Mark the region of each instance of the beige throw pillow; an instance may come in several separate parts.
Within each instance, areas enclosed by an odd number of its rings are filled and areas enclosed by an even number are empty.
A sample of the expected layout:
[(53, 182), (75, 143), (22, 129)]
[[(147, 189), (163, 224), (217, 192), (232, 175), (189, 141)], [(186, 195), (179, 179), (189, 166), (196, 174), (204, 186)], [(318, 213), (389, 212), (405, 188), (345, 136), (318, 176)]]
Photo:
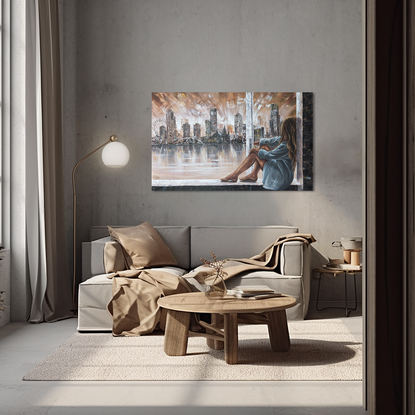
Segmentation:
[(161, 266), (176, 266), (177, 262), (167, 245), (164, 242), (158, 232), (154, 229), (152, 225), (147, 222), (137, 226), (125, 228), (114, 228), (107, 226), (112, 239), (118, 241), (123, 249), (128, 269), (140, 269)]
[(110, 241), (105, 244), (104, 249), (104, 265), (106, 274), (124, 270), (126, 269), (125, 257), (122, 246), (116, 241)]

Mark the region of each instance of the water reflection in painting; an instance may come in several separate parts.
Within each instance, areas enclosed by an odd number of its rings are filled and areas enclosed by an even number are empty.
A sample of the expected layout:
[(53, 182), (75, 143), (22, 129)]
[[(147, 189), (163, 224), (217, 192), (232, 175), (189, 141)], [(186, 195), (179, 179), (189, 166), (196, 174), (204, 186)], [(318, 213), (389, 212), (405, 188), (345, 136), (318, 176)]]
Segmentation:
[(239, 143), (234, 144), (202, 145), (199, 144), (176, 145), (152, 145), (152, 176), (153, 180), (190, 180), (213, 179), (219, 179), (235, 169), (245, 159), (245, 144)]

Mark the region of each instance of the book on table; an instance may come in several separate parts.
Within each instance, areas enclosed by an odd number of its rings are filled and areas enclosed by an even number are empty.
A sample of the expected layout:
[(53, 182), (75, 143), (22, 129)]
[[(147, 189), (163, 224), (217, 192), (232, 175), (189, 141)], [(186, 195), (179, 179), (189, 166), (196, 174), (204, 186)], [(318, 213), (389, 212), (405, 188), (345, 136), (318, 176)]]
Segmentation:
[(261, 299), (276, 297), (281, 296), (281, 293), (277, 292), (271, 288), (265, 285), (249, 285), (245, 286), (236, 286), (231, 289), (227, 290), (228, 295), (234, 296), (238, 298)]

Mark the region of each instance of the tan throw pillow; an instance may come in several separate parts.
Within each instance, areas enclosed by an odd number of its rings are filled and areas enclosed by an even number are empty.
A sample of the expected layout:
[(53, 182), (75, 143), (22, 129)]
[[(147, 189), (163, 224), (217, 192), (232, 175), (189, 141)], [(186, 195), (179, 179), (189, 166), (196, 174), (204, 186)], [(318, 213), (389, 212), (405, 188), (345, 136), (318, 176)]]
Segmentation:
[(170, 250), (164, 242), (158, 232), (154, 229), (152, 225), (147, 222), (137, 226), (125, 228), (114, 228), (107, 226), (112, 239), (117, 241), (122, 246), (124, 253), (128, 269), (140, 269), (161, 266), (176, 266), (177, 262)]
[(106, 274), (124, 270), (126, 269), (125, 257), (122, 246), (116, 241), (110, 241), (105, 244), (104, 249), (104, 266)]

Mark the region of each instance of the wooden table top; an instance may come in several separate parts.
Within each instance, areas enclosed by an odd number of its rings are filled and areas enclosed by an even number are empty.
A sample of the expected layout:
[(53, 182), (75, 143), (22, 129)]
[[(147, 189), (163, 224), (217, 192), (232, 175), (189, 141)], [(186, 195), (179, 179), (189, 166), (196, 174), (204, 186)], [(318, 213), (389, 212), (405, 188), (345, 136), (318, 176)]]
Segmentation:
[(220, 299), (211, 299), (202, 292), (194, 292), (190, 293), (186, 293), (170, 295), (159, 299), (157, 304), (166, 309), (185, 312), (212, 313), (217, 314), (240, 313), (257, 313), (282, 310), (292, 307), (296, 304), (295, 298), (285, 295), (278, 297), (263, 299), (241, 299), (231, 296), (227, 296)]

